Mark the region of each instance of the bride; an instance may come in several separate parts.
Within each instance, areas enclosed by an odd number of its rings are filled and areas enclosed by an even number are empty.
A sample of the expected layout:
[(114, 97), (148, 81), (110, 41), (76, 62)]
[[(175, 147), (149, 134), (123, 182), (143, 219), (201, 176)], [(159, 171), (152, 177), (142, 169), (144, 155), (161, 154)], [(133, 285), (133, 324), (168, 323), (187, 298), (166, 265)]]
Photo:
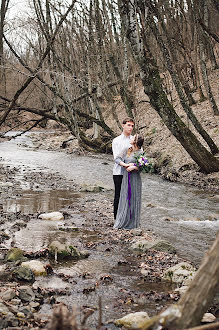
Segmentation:
[(142, 189), (142, 185), (139, 168), (136, 166), (135, 162), (136, 158), (135, 157), (142, 153), (142, 146), (144, 141), (143, 137), (136, 134), (131, 142), (130, 142), (132, 146), (129, 148), (126, 156), (123, 162), (119, 164), (124, 167), (124, 171), (121, 189), (119, 204), (115, 223), (113, 228), (120, 229), (118, 228), (130, 229), (139, 227), (140, 223), (141, 201)]

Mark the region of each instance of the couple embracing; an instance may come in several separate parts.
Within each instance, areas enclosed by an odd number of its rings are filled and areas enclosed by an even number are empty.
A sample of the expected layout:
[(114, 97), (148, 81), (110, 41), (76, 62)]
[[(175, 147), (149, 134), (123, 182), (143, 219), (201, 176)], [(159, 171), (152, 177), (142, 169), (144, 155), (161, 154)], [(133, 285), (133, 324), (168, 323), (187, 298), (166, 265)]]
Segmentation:
[(144, 140), (139, 134), (131, 135), (134, 127), (134, 120), (130, 118), (124, 119), (122, 124), (123, 130), (122, 134), (113, 140), (112, 147), (115, 164), (113, 170), (113, 177), (115, 189), (114, 204), (114, 215), (115, 221), (114, 228), (120, 229), (118, 228), (130, 229), (139, 227), (140, 223), (141, 201), (142, 184), (139, 169), (136, 165), (136, 158), (142, 151), (142, 147)]

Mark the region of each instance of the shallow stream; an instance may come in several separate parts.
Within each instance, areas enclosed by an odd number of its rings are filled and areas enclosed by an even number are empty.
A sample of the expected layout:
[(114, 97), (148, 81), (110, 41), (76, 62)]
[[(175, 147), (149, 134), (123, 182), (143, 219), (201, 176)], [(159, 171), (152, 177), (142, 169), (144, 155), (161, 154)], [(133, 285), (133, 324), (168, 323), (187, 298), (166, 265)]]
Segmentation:
[[(157, 235), (171, 242), (176, 248), (179, 255), (188, 259), (198, 265), (200, 262), (205, 252), (214, 240), (219, 227), (219, 194), (213, 194), (185, 185), (166, 181), (155, 175), (143, 174), (142, 179), (143, 183), (142, 208), (141, 225), (143, 229), (151, 230)], [(31, 213), (57, 210), (62, 207), (72, 203), (77, 194), (70, 186), (66, 191), (57, 189), (41, 192), (37, 191), (37, 181), (31, 188), (25, 180), (25, 174), (29, 171), (52, 173), (58, 174), (68, 181), (72, 181), (79, 185), (87, 184), (98, 185), (104, 187), (108, 190), (113, 189), (112, 172), (113, 163), (110, 156), (101, 156), (89, 157), (66, 154), (63, 152), (55, 152), (43, 150), (35, 150), (32, 148), (27, 148), (32, 146), (31, 141), (27, 136), (23, 136), (14, 140), (6, 142), (0, 144), (0, 163), (4, 166), (17, 166), (21, 169), (17, 174), (24, 190), (18, 192), (14, 199), (5, 200), (3, 207), (5, 211), (19, 211)], [(113, 190), (106, 193), (108, 199), (113, 200)]]
[[(88, 194), (75, 188), (85, 185), (97, 185), (105, 188), (104, 192), (89, 194), (94, 202), (98, 198), (98, 194), (104, 194), (106, 200), (113, 202), (112, 157), (108, 155), (89, 157), (35, 149), (27, 135), (11, 141), (0, 143), (0, 165), (9, 170), (15, 168), (14, 178), (15, 186), (11, 181), (0, 183), (0, 188), (3, 212), (10, 214), (22, 214), (33, 215), (27, 225), (14, 233), (12, 238), (4, 243), (9, 248), (12, 243), (26, 251), (35, 252), (46, 248), (55, 239), (75, 246), (80, 249), (83, 243), (94, 244), (95, 248), (88, 259), (77, 261), (58, 262), (50, 261), (55, 274), (37, 279), (34, 286), (53, 291), (58, 295), (55, 302), (64, 302), (69, 305), (91, 306), (98, 305), (98, 296), (102, 297), (104, 319), (111, 319), (119, 316), (121, 312), (125, 313), (146, 310), (151, 315), (156, 314), (166, 303), (164, 296), (175, 288), (168, 283), (162, 282), (148, 282), (141, 279), (137, 259), (133, 260), (126, 248), (118, 250), (116, 244), (111, 246), (97, 230), (86, 228), (83, 212), (74, 211), (74, 205), (89, 201)], [(155, 175), (146, 174), (142, 176), (143, 186), (141, 225), (143, 229), (150, 230), (163, 239), (167, 240), (174, 245), (177, 250), (178, 255), (192, 262), (198, 266), (206, 250), (214, 240), (219, 226), (219, 216), (218, 209), (219, 195), (209, 193), (186, 185), (168, 182)], [(63, 230), (63, 221), (41, 221), (36, 217), (39, 213), (63, 210), (71, 207), (71, 216), (65, 220), (65, 225), (80, 229), (69, 231)], [(42, 180), (52, 174), (66, 181), (65, 187), (56, 182), (42, 191), (41, 186)], [(51, 300), (43, 304), (40, 313), (48, 315), (52, 310)], [(96, 311), (93, 316), (92, 325), (97, 324), (98, 315)], [(36, 180), (28, 180), (28, 173), (35, 173)], [(155, 292), (163, 292), (163, 296), (156, 296)], [(7, 187), (8, 192), (1, 190), (1, 186)], [(111, 276), (113, 281), (111, 286)]]

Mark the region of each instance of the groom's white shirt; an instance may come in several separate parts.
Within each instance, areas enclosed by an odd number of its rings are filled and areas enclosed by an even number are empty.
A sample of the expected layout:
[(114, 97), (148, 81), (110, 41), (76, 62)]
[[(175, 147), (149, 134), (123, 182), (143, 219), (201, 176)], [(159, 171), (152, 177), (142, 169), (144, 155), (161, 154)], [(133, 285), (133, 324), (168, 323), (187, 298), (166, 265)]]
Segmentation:
[(127, 137), (122, 133), (121, 135), (113, 139), (112, 146), (113, 155), (115, 163), (113, 169), (113, 175), (123, 175), (123, 170), (125, 169), (119, 165), (120, 161), (124, 161), (124, 159), (129, 148), (130, 147), (131, 147), (130, 141), (133, 136), (131, 135)]

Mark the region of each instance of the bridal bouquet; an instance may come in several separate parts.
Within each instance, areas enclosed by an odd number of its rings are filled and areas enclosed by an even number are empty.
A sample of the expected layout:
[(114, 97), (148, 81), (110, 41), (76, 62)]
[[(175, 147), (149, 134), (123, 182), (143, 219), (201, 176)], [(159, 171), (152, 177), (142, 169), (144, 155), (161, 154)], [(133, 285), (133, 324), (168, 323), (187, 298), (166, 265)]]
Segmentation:
[(135, 156), (135, 159), (136, 161), (134, 165), (138, 167), (140, 171), (147, 173), (153, 173), (154, 169), (154, 166), (151, 160), (146, 156), (145, 152), (143, 152)]

